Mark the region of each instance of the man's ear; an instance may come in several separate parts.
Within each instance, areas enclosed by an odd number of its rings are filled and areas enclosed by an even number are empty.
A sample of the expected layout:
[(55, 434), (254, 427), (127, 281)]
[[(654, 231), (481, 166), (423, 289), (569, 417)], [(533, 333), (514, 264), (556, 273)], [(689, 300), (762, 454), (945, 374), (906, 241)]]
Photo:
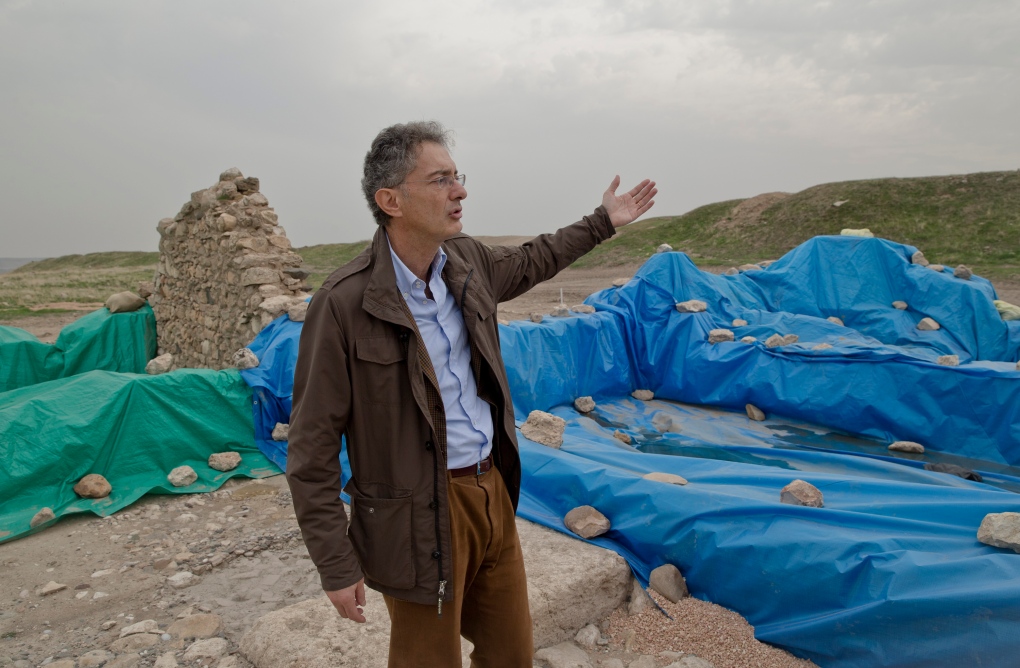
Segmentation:
[(391, 218), (395, 218), (402, 217), (401, 203), (397, 189), (382, 188), (377, 190), (374, 196), (375, 202), (384, 213)]

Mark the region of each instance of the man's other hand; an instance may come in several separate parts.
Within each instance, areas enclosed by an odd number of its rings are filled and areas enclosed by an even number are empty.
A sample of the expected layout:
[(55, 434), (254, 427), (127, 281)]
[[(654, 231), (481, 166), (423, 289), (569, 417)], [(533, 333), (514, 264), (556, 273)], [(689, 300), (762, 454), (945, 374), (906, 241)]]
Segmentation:
[(617, 228), (630, 223), (648, 211), (654, 204), (653, 198), (657, 193), (655, 181), (644, 180), (632, 189), (621, 195), (615, 193), (620, 184), (620, 178), (617, 174), (612, 181), (609, 187), (604, 193), (602, 203), (609, 214), (612, 225)]
[(324, 592), (342, 617), (363, 624), (366, 620), (361, 610), (365, 604), (365, 595), (364, 578), (344, 589)]

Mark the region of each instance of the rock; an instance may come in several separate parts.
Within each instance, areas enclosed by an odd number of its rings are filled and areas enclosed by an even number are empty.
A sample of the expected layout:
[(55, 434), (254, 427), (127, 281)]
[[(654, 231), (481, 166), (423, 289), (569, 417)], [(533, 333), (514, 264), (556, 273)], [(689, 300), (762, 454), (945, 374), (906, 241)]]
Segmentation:
[(95, 591), (92, 597), (92, 600), (96, 600), (110, 596), (109, 595), (109, 594), (105, 592), (99, 591)]
[(834, 202), (833, 201), (832, 206), (837, 208), (849, 202), (849, 200), (838, 200)]
[(287, 312), (290, 307), (295, 303), (295, 299), (291, 296), (282, 294), (263, 300), (259, 305), (259, 309), (264, 312), (270, 319), (274, 319)]
[(229, 471), (235, 469), (241, 463), (242, 459), (240, 453), (230, 451), (211, 454), (207, 462), (209, 467), (215, 470), (223, 472)]
[(132, 653), (120, 655), (106, 664), (105, 668), (139, 668), (141, 658), (139, 654), (132, 652)]
[(635, 389), (631, 394), (632, 397), (638, 400), (643, 401), (650, 401), (654, 398), (654, 394), (652, 391), (645, 389)]
[(33, 516), (30, 521), (30, 528), (36, 528), (49, 522), (55, 519), (54, 511), (48, 507), (44, 507)]
[(530, 321), (534, 323), (541, 323), (543, 320), (543, 314), (535, 312), (537, 313), (531, 313), (529, 317)]
[(756, 343), (757, 340), (752, 336), (745, 336), (740, 339), (741, 342), (747, 344), (752, 344)]
[(109, 620), (104, 622), (100, 626), (100, 630), (107, 631), (114, 627), (119, 623), (115, 620)]
[(200, 577), (188, 571), (181, 571), (167, 578), (166, 582), (175, 589), (181, 589), (196, 585), (200, 582)]
[(521, 427), (522, 434), (530, 440), (549, 447), (558, 448), (562, 445), (565, 426), (565, 420), (546, 412), (535, 410), (530, 413), (526, 421)]
[(898, 300), (892, 302), (893, 308), (900, 310), (908, 310), (908, 304), (903, 301)]
[(840, 235), (843, 236), (848, 236), (872, 238), (874, 235), (870, 230), (866, 228), (856, 229), (847, 228), (841, 230)]
[(839, 326), (845, 326), (843, 320), (838, 317), (834, 316), (831, 316), (826, 318), (828, 321)]
[(301, 267), (292, 267), (283, 269), (283, 273), (291, 278), (303, 280), (309, 277), (313, 273), (309, 269)]
[(714, 344), (721, 342), (731, 342), (735, 340), (734, 334), (731, 330), (725, 329), (714, 329), (709, 331), (708, 342)]
[(78, 668), (99, 668), (116, 657), (114, 654), (106, 650), (97, 649), (85, 653), (78, 658)]
[(677, 311), (681, 313), (697, 313), (707, 311), (707, 303), (703, 301), (695, 299), (685, 301), (680, 302), (675, 305)]
[(651, 472), (642, 476), (644, 479), (656, 482), (679, 485), (685, 485), (689, 482), (684, 478), (678, 475), (662, 472)]
[(598, 641), (601, 636), (599, 628), (593, 624), (589, 624), (579, 630), (574, 639), (577, 644), (590, 651), (595, 651)]
[(1004, 512), (1002, 513), (989, 513), (983, 518), (977, 533), (977, 539), (981, 542), (996, 547), (1011, 549), (1020, 554), (1020, 513), (1014, 512)]
[(310, 303), (306, 301), (300, 301), (290, 306), (287, 311), (288, 318), (292, 321), (297, 322), (304, 322), (306, 317), (307, 311)]
[(650, 574), (649, 583), (650, 588), (674, 603), (690, 595), (689, 594), (685, 580), (679, 570), (673, 564), (665, 564), (654, 569)]
[(983, 482), (982, 476), (975, 471), (953, 464), (952, 463), (928, 463), (924, 465), (924, 470), (935, 472), (945, 473), (957, 476), (967, 480), (978, 482)]
[(921, 454), (925, 452), (924, 446), (918, 443), (910, 441), (897, 441), (892, 443), (888, 446), (888, 450), (898, 452)]
[(245, 269), (241, 276), (241, 286), (253, 285), (272, 284), (279, 282), (280, 278), (278, 270), (268, 267), (250, 267)]
[(966, 266), (961, 264), (956, 267), (953, 273), (955, 277), (966, 280), (970, 280), (973, 276), (973, 272)]
[(596, 312), (595, 307), (590, 305), (584, 304), (579, 304), (570, 307), (570, 310), (576, 313), (587, 314), (592, 314)]
[(766, 339), (765, 343), (766, 347), (771, 348), (779, 347), (785, 344), (785, 337), (777, 333), (774, 333)]
[(50, 581), (36, 590), (36, 594), (40, 596), (48, 596), (64, 590), (68, 588), (68, 585), (55, 582), (56, 581)]
[(935, 331), (940, 329), (940, 325), (935, 321), (931, 318), (925, 317), (917, 324), (916, 328), (921, 331)]
[(782, 345), (791, 345), (797, 343), (799, 340), (799, 336), (794, 334), (788, 334), (783, 336), (783, 340)]
[(121, 638), (111, 643), (109, 647), (112, 651), (118, 654), (129, 652), (135, 652), (147, 649), (152, 647), (159, 643), (159, 635), (148, 633), (140, 633)]
[(569, 530), (583, 538), (588, 539), (602, 535), (609, 531), (611, 527), (610, 520), (592, 506), (584, 505), (575, 508), (568, 512), (564, 518), (564, 524)]
[(272, 440), (281, 442), (289, 440), (289, 424), (285, 423), (276, 423), (272, 432)]
[(916, 251), (911, 257), (911, 263), (923, 266), (927, 266), (930, 264), (921, 251)]
[(554, 646), (541, 649), (535, 653), (535, 658), (546, 662), (550, 668), (593, 668), (586, 653), (581, 649), (572, 643), (566, 642)]
[(632, 438), (626, 433), (620, 430), (614, 430), (613, 437), (618, 440), (625, 444), (630, 445), (632, 442)]
[(133, 292), (125, 291), (110, 296), (107, 300), (105, 305), (111, 314), (130, 312), (136, 311), (146, 303), (145, 299)]
[(655, 658), (649, 655), (640, 656), (629, 664), (628, 668), (658, 668), (658, 663)]
[(243, 174), (239, 169), (235, 167), (231, 167), (221, 173), (219, 177), (219, 182), (225, 182), (227, 181), (232, 182), (239, 178), (243, 178)]
[(680, 433), (681, 431), (679, 427), (675, 426), (672, 417), (662, 412), (657, 412), (652, 419), (652, 424), (658, 432), (662, 433), (671, 432)]
[(614, 287), (622, 287), (628, 283), (630, 279), (628, 278), (618, 278), (613, 280), (612, 285)]
[(735, 267), (730, 267), (723, 272), (723, 275), (732, 276), (739, 275), (740, 271)]
[(112, 569), (103, 569), (96, 571), (91, 574), (91, 578), (100, 578), (105, 577), (112, 574), (116, 572), (116, 570), (111, 568)]
[(152, 619), (148, 619), (130, 625), (121, 629), (119, 636), (121, 638), (131, 635), (142, 633), (146, 633), (159, 634), (159, 627), (157, 622)]
[(196, 472), (189, 466), (185, 465), (174, 468), (167, 476), (167, 480), (175, 487), (185, 487), (190, 485), (196, 481), (198, 477)]
[(599, 664), (599, 668), (626, 668), (624, 664), (621, 659), (615, 658), (611, 658), (607, 659), (603, 659)]
[(255, 177), (238, 177), (233, 180), (238, 192), (244, 194), (253, 193), (258, 192), (260, 185), (259, 179)]
[(179, 665), (173, 651), (162, 654), (154, 663), (152, 668), (178, 668)]
[(241, 348), (234, 353), (231, 358), (231, 365), (240, 370), (250, 369), (259, 366), (259, 361), (255, 354), (248, 348)]
[(818, 351), (830, 349), (834, 348), (831, 344), (826, 343), (821, 343), (816, 345), (811, 349)]
[(174, 359), (172, 354), (166, 353), (150, 360), (145, 367), (145, 372), (150, 375), (157, 375), (169, 372), (172, 368)]
[(81, 479), (78, 483), (74, 485), (73, 490), (79, 497), (96, 499), (108, 497), (112, 490), (112, 487), (105, 477), (99, 474), (88, 474)]
[(157, 571), (162, 570), (167, 567), (172, 563), (175, 563), (173, 559), (169, 557), (165, 557), (159, 558), (153, 560), (152, 564), (153, 570)]
[(799, 479), (791, 482), (781, 490), (780, 502), (795, 505), (819, 508), (823, 507), (823, 495), (818, 489), (809, 483)]
[(153, 282), (149, 281), (141, 281), (138, 285), (137, 293), (140, 298), (146, 299), (153, 294), (155, 290)]
[(664, 243), (659, 245), (656, 249), (655, 254), (663, 253), (673, 251), (673, 247), (666, 243)]
[(734, 319), (731, 324), (734, 327), (739, 327), (746, 326), (748, 325), (748, 321), (741, 319), (737, 318), (739, 319)]
[(582, 413), (588, 413), (595, 409), (596, 405), (592, 397), (588, 396), (578, 397), (574, 402), (575, 409)]
[(184, 651), (183, 660), (189, 662), (201, 659), (217, 659), (226, 654), (228, 647), (228, 641), (223, 638), (216, 637), (195, 641)]
[(945, 266), (941, 264), (929, 264), (931, 265), (926, 265), (929, 269), (941, 273), (945, 271)]
[(739, 272), (744, 273), (751, 271), (759, 271), (763, 268), (756, 264), (744, 264), (737, 267)]
[(75, 668), (75, 661), (70, 658), (61, 658), (46, 664), (45, 660), (41, 665), (50, 668)]
[(218, 615), (201, 613), (189, 616), (174, 622), (167, 631), (172, 637), (187, 639), (202, 639), (217, 636), (223, 629), (222, 619)]
[(227, 655), (220, 660), (217, 664), (216, 668), (237, 668), (237, 657), (233, 655)]
[(636, 578), (632, 578), (632, 584), (630, 598), (628, 605), (628, 614), (633, 616), (639, 614), (651, 604), (651, 598)]
[(745, 405), (745, 410), (748, 416), (751, 420), (758, 421), (765, 421), (765, 416), (764, 412), (757, 407), (749, 403)]
[(959, 355), (942, 355), (937, 358), (937, 364), (945, 366), (959, 366)]
[(561, 304), (556, 306), (553, 310), (551, 315), (555, 317), (570, 317), (570, 310), (565, 304)]
[(714, 664), (700, 657), (693, 655), (688, 655), (670, 664), (665, 668), (715, 668)]

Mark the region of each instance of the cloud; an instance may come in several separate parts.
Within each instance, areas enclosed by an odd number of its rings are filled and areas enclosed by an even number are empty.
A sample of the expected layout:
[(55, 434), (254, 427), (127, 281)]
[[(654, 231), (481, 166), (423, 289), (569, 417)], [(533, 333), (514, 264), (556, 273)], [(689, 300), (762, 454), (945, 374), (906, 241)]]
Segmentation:
[(417, 118), (439, 118), (458, 132), (457, 161), (471, 175), (466, 220), (477, 233), (540, 232), (577, 218), (593, 207), (612, 174), (622, 172), (626, 181), (651, 175), (663, 189), (655, 213), (679, 213), (710, 201), (849, 178), (1014, 168), (1020, 163), (1020, 142), (1013, 119), (1020, 100), (1019, 6), (1011, 1), (892, 0), (856, 3), (767, 0), (472, 2), (456, 7), (434, 2), (133, 2), (114, 0), (75, 2), (9, 2), (0, 7), (0, 76), (3, 80), (0, 193), (12, 225), (0, 255), (43, 255), (122, 248), (155, 248), (155, 225), (229, 165), (257, 175), (296, 245), (369, 237), (373, 226), (358, 190), (361, 159), (373, 135), (386, 124)]

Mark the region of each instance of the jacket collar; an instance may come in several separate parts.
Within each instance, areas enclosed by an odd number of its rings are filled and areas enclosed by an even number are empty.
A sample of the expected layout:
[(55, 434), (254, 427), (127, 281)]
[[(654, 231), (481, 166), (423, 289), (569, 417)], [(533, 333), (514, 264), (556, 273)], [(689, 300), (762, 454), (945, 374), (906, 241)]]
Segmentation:
[(364, 310), (381, 319), (401, 325), (407, 325), (407, 317), (397, 300), (399, 295), (396, 283), (396, 276), (384, 227), (379, 226), (373, 238), (371, 249), (371, 274), (364, 293), (362, 305)]

